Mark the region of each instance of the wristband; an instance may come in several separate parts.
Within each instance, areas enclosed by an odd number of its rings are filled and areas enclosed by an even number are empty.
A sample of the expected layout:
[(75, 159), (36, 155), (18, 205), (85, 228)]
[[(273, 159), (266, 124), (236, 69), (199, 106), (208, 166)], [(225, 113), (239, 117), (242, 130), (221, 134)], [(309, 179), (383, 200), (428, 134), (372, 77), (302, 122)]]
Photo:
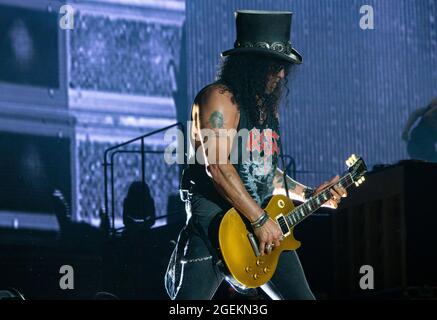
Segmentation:
[(263, 215), (261, 215), (258, 219), (251, 223), (252, 227), (256, 229), (261, 227), (266, 223), (269, 218), (268, 214), (264, 211)]

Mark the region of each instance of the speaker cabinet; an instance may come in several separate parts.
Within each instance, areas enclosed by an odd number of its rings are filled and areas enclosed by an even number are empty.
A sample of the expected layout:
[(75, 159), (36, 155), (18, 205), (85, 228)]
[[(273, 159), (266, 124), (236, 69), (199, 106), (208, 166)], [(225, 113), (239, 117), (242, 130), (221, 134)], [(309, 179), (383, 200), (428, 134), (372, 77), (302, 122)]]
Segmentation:
[[(348, 197), (343, 200), (337, 211), (323, 209), (296, 228), (296, 234), (303, 243), (302, 249), (298, 250), (309, 281), (314, 291), (322, 297), (350, 297), (370, 295), (389, 291), (405, 292), (410, 287), (437, 286), (437, 250), (433, 247), (437, 242), (437, 206), (433, 198), (435, 194), (435, 179), (437, 175), (437, 164), (408, 161), (396, 165), (377, 169), (367, 174), (365, 183), (358, 188), (350, 189)], [(359, 284), (361, 277), (360, 268), (365, 265), (372, 266), (374, 274), (374, 290), (362, 290)]]

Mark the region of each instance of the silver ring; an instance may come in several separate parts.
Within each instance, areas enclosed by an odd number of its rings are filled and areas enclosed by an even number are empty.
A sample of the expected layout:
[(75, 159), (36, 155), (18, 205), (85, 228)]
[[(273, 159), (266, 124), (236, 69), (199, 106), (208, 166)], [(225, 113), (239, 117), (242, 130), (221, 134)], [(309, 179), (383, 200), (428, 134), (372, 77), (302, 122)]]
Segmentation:
[(271, 251), (272, 250), (273, 244), (270, 244), (266, 245), (266, 247), (267, 251)]

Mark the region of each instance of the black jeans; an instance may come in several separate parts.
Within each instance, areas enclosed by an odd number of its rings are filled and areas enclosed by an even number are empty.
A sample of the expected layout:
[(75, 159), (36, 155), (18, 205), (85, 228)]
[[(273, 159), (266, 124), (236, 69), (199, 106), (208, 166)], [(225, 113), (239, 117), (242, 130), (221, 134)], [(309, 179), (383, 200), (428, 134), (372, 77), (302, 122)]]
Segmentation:
[[(175, 288), (170, 295), (172, 299), (191, 300), (210, 300), (225, 277), (216, 263), (214, 248), (216, 247), (209, 239), (216, 236), (213, 232), (214, 228), (210, 228), (215, 217), (223, 212), (220, 207), (202, 197), (194, 197), (191, 203), (191, 209), (192, 215), (188, 224), (182, 232), (175, 250), (169, 265), (168, 274), (170, 270), (175, 270), (175, 266), (180, 267), (176, 273), (172, 271), (172, 277), (168, 277), (175, 281), (171, 284)], [(271, 297), (275, 299), (300, 300), (311, 300), (315, 298), (309, 287), (296, 251), (288, 251), (281, 254), (276, 272), (268, 284), (268, 288), (261, 287)]]

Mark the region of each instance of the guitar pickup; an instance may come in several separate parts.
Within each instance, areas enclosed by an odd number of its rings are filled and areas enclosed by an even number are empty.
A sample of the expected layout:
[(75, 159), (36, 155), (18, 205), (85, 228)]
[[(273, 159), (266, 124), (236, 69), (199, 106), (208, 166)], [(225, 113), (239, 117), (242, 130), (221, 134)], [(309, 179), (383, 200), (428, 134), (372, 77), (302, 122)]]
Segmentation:
[(278, 214), (280, 215), (276, 216), (276, 220), (280, 228), (281, 228), (282, 234), (285, 237), (289, 235), (290, 233), (290, 229), (285, 218), (282, 214)]

